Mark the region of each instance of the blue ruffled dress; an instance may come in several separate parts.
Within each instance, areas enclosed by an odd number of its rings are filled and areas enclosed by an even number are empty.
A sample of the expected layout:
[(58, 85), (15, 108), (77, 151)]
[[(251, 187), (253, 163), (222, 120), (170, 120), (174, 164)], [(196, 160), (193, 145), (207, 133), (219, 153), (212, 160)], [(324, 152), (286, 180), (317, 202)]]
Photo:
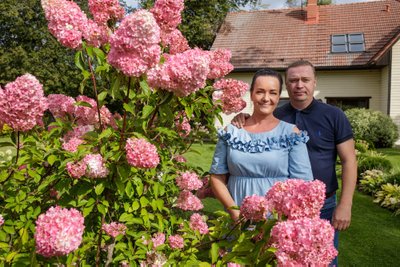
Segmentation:
[(240, 206), (244, 198), (254, 194), (262, 196), (270, 189), (272, 185), (278, 181), (284, 181), (290, 178), (297, 178), (311, 181), (313, 177), (306, 144), (309, 138), (306, 132), (294, 133), (293, 129), (295, 125), (280, 121), (278, 125), (270, 131), (258, 133), (250, 133), (243, 129), (239, 129), (232, 125), (228, 125), (226, 130), (219, 130), (218, 135), (219, 139), (215, 151), (210, 172), (212, 174), (229, 174), (228, 184), (227, 187), (236, 204)]

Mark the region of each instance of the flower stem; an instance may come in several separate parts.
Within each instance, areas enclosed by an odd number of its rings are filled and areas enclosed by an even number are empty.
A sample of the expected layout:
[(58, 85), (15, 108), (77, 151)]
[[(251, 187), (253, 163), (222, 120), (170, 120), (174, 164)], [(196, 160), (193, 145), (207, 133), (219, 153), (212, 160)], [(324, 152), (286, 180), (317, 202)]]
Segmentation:
[(95, 263), (96, 261), (96, 267), (99, 267), (100, 265), (100, 256), (101, 248), (102, 232), (102, 225), (103, 225), (105, 221), (104, 214), (103, 216), (102, 214), (101, 225), (99, 229), (98, 241), (97, 245), (97, 249)]
[[(124, 134), (126, 129), (127, 111), (125, 108), (123, 118), (123, 124), (121, 132), (120, 144), (120, 148), (121, 150), (122, 146), (124, 138)], [(131, 86), (131, 77), (129, 77), (128, 80), (128, 88), (126, 97), (124, 99), (124, 103), (126, 103), (126, 105), (129, 101), (129, 97)]]
[(17, 131), (17, 139), (16, 150), (17, 148), (16, 154), (15, 163), (17, 166), (19, 156), (20, 146), (20, 131)]
[(100, 133), (103, 129), (101, 117), (100, 108), (98, 98), (97, 86), (95, 76), (93, 70), (93, 68), (91, 62), (91, 60), (89, 54), (87, 58), (88, 60), (89, 70), (90, 70), (92, 82), (93, 82), (93, 87), (95, 96), (95, 100), (97, 105), (97, 110), (99, 121)]

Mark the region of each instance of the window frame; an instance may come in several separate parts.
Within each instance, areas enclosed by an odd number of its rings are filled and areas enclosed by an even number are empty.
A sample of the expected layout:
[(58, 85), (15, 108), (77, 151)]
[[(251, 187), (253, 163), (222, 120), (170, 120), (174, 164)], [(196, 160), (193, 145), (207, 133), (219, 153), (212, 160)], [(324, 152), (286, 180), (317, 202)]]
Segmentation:
[[(347, 34), (332, 34), (331, 37), (331, 53), (358, 53), (365, 52), (365, 38), (363, 33), (351, 33)], [(356, 47), (358, 47), (361, 46), (361, 49), (357, 49)], [(342, 40), (338, 39), (340, 38), (344, 39)], [(352, 39), (353, 36), (353, 41)]]

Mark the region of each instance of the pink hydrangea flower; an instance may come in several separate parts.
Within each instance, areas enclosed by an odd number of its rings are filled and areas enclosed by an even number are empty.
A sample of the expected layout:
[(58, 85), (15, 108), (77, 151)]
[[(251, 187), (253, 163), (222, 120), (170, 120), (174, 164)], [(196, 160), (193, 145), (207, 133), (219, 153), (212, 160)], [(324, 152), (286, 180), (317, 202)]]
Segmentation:
[(0, 226), (2, 226), (3, 225), (5, 221), (2, 215), (0, 213)]
[(236, 112), (240, 112), (246, 106), (246, 102), (242, 98), (243, 96), (249, 88), (249, 85), (246, 83), (238, 80), (232, 79), (221, 79), (214, 83), (213, 87), (218, 90), (222, 90), (222, 94), (217, 95), (213, 95), (213, 99), (220, 99), (222, 103), (222, 109), (225, 114), (228, 114)]
[(62, 148), (67, 151), (72, 152), (76, 152), (79, 145), (85, 142), (81, 139), (74, 137), (70, 139), (68, 140), (70, 141), (62, 143)]
[(242, 265), (240, 264), (229, 262), (227, 263), (227, 267), (242, 267)]
[(124, 8), (120, 5), (118, 0), (90, 0), (88, 1), (89, 9), (90, 11), (93, 16), (95, 21), (99, 24), (102, 25), (106, 24), (110, 20), (118, 20), (123, 18), (125, 14), (125, 12)]
[(68, 116), (69, 115), (73, 115), (73, 114), (75, 110), (75, 105), (74, 105), (76, 101), (71, 97), (66, 95), (60, 94), (51, 94), (47, 96), (49, 110), (55, 118), (64, 118)]
[(86, 165), (82, 162), (72, 163), (74, 162), (69, 162), (66, 164), (66, 168), (69, 175), (73, 178), (79, 179), (80, 178), (85, 175), (86, 169)]
[(177, 207), (183, 210), (188, 210), (195, 211), (203, 209), (203, 205), (200, 199), (190, 192), (191, 191), (183, 190), (179, 195), (177, 201)]
[(302, 218), (302, 219), (283, 221), (278, 223), (272, 228), (271, 233), (272, 247), (278, 248), (275, 254), (277, 257), (279, 266), (327, 266), (334, 258), (337, 254), (337, 252), (333, 245), (334, 230), (328, 221), (318, 218), (311, 219), (309, 218)]
[(203, 186), (196, 192), (196, 196), (200, 198), (201, 199), (203, 199), (208, 197), (215, 198), (215, 196), (210, 185), (209, 181), (210, 177), (208, 176), (204, 176), (202, 180)]
[(159, 233), (155, 233), (152, 238), (153, 248), (156, 248), (161, 245), (165, 243), (165, 234), (160, 232)]
[(46, 257), (59, 256), (67, 255), (69, 253), (77, 249), (81, 243), (84, 229), (84, 219), (81, 213), (74, 208), (68, 209), (57, 206), (55, 207), (51, 207), (46, 213), (39, 216), (36, 222), (36, 228), (34, 236), (36, 243), (36, 251), (37, 253)]
[(138, 139), (139, 138), (128, 138), (125, 148), (128, 163), (133, 166), (139, 168), (155, 168), (159, 164), (160, 160), (159, 156), (157, 152), (157, 148), (146, 140), (142, 138)]
[(92, 20), (88, 19), (86, 27), (86, 29), (83, 33), (83, 36), (86, 40), (88, 45), (96, 47), (100, 47), (100, 46), (105, 44), (108, 43), (111, 30), (105, 25), (99, 25), (95, 22)]
[[(74, 114), (79, 125), (93, 125), (97, 127), (99, 126), (99, 117), (97, 109), (97, 104), (95, 100), (83, 95), (81, 95), (76, 98), (76, 101), (80, 102), (84, 102), (90, 105), (90, 107), (80, 105), (75, 108)], [(114, 126), (115, 122), (113, 116), (106, 106), (102, 106), (100, 109), (100, 113), (101, 121), (103, 126), (108, 125)]]
[(175, 161), (183, 163), (188, 161), (186, 159), (184, 156), (180, 155), (175, 155), (173, 158)]
[(223, 77), (232, 71), (234, 67), (233, 66), (230, 62), (231, 57), (231, 53), (230, 50), (224, 49), (217, 49), (213, 51), (208, 52), (211, 54), (210, 66), (210, 71), (207, 77), (209, 79), (215, 79)]
[(146, 254), (146, 260), (141, 262), (140, 265), (140, 267), (150, 267), (148, 266), (155, 267), (164, 267), (167, 262), (167, 258), (163, 253), (156, 251), (148, 251)]
[(171, 32), (167, 33), (163, 32), (161, 32), (161, 41), (164, 47), (168, 47), (169, 49), (169, 54), (178, 54), (190, 49), (190, 47), (187, 40), (183, 35), (178, 29), (176, 29)]
[(70, 152), (76, 152), (78, 146), (84, 142), (83, 138), (86, 133), (95, 129), (92, 125), (81, 125), (74, 128), (73, 129), (73, 130), (66, 133), (61, 140), (63, 142), (62, 147), (66, 150)]
[(151, 10), (157, 22), (161, 29), (166, 32), (170, 32), (174, 30), (181, 22), (181, 13), (184, 8), (184, 0), (173, 0), (175, 1), (167, 0), (156, 0), (154, 6)]
[(169, 236), (168, 240), (169, 242), (170, 247), (173, 249), (182, 249), (184, 246), (184, 239), (179, 235), (172, 235), (174, 236)]
[(197, 231), (196, 230), (200, 232), (200, 234), (207, 234), (209, 231), (208, 226), (201, 215), (197, 213), (195, 213), (191, 215), (190, 220), (190, 228), (195, 231)]
[(186, 137), (190, 134), (191, 130), (191, 127), (188, 119), (185, 112), (183, 111), (182, 111), (178, 113), (178, 114), (175, 118), (175, 126), (179, 135), (182, 137)]
[(275, 184), (271, 188), (266, 194), (266, 196), (272, 208), (277, 212), (286, 216), (290, 219), (296, 219), (305, 217), (310, 218), (319, 217), (321, 208), (322, 208), (325, 198), (325, 184), (318, 180), (316, 180), (309, 182), (299, 179), (290, 179), (284, 182), (279, 182)]
[(102, 230), (106, 232), (106, 234), (114, 238), (118, 236), (119, 235), (125, 235), (125, 232), (127, 228), (125, 225), (125, 224), (114, 222), (109, 223), (111, 224), (103, 224), (102, 226)]
[(179, 176), (176, 177), (176, 182), (178, 186), (181, 190), (196, 190), (200, 189), (203, 185), (203, 183), (199, 178), (197, 174), (193, 172), (185, 171), (187, 172), (180, 173)]
[(107, 176), (109, 172), (105, 165), (105, 161), (101, 155), (99, 154), (89, 154), (84, 157), (82, 161), (83, 163), (86, 167), (86, 176), (90, 178), (103, 178)]
[(268, 210), (268, 203), (265, 197), (263, 196), (251, 195), (253, 196), (248, 196), (243, 200), (241, 205), (240, 208), (240, 213), (245, 219), (250, 220), (256, 222), (264, 220), (266, 220), (266, 218)]
[(42, 5), (44, 9), (45, 15), (48, 22), (48, 26), (49, 30), (54, 37), (64, 46), (74, 49), (81, 47), (83, 34), (82, 33), (86, 31), (88, 20), (87, 16), (85, 14), (76, 3), (72, 1), (62, 0), (42, 0)]
[(3, 91), (0, 87), (0, 116), (1, 124), (5, 123), (16, 131), (28, 131), (38, 124), (42, 125), (42, 119), (44, 112), (48, 107), (48, 103), (45, 96), (44, 98), (42, 86), (38, 80), (32, 74), (26, 74), (19, 77), (14, 81), (7, 84)]
[(210, 55), (201, 49), (195, 48), (197, 49), (191, 49), (175, 55), (164, 55), (165, 59), (164, 64), (155, 66), (157, 67), (151, 69), (147, 72), (149, 85), (154, 88), (161, 88), (173, 92), (180, 97), (187, 96), (205, 86), (207, 77), (209, 71)]
[(120, 70), (127, 76), (131, 76), (138, 77), (154, 66), (160, 61), (161, 49), (159, 45), (160, 41), (160, 30), (152, 14), (146, 10), (139, 10), (125, 17), (125, 18), (110, 39), (111, 48), (107, 58), (107, 60), (111, 65)]

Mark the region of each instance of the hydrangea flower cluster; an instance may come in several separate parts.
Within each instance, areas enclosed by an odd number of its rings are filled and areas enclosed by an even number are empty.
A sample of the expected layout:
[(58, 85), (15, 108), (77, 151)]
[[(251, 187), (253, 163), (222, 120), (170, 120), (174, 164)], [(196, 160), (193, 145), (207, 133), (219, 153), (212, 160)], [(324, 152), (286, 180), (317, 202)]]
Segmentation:
[(148, 251), (146, 254), (146, 260), (141, 262), (140, 265), (140, 267), (146, 267), (150, 266), (155, 267), (160, 267), (164, 266), (167, 262), (167, 258), (163, 253), (156, 251)]
[(278, 249), (275, 253), (278, 260), (278, 265), (283, 266), (328, 266), (331, 261), (337, 254), (337, 252), (333, 245), (334, 230), (327, 220), (316, 218), (312, 219), (308, 218), (302, 218), (302, 219), (283, 221), (276, 224), (271, 230), (272, 246)]
[(154, 248), (156, 248), (161, 245), (165, 243), (165, 234), (160, 232), (159, 233), (155, 233), (152, 238), (153, 249)]
[(67, 151), (72, 152), (76, 152), (78, 148), (78, 146), (85, 142), (82, 139), (75, 137), (68, 139), (68, 142), (64, 142), (62, 145), (62, 148)]
[(184, 246), (184, 239), (179, 235), (172, 235), (174, 236), (169, 236), (168, 240), (169, 242), (170, 247), (173, 249), (182, 249)]
[(239, 112), (246, 106), (246, 102), (241, 98), (246, 92), (249, 88), (248, 84), (244, 82), (232, 79), (222, 79), (214, 83), (213, 87), (218, 90), (222, 90), (222, 94), (218, 93), (213, 94), (213, 99), (222, 101), (222, 109), (225, 114), (229, 114)]
[(176, 182), (178, 186), (181, 190), (196, 190), (200, 189), (203, 185), (203, 183), (199, 178), (197, 174), (193, 172), (185, 171), (187, 172), (180, 173), (180, 175), (176, 177)]
[(250, 220), (256, 222), (266, 220), (267, 212), (269, 211), (269, 207), (267, 199), (263, 196), (251, 195), (253, 196), (248, 196), (243, 200), (241, 205), (240, 208), (240, 213), (245, 219)]
[(200, 199), (197, 197), (192, 193), (190, 191), (184, 190), (185, 191), (181, 191), (178, 197), (177, 202), (177, 207), (183, 210), (188, 210), (195, 211), (203, 209), (203, 205)]
[(49, 110), (55, 118), (65, 118), (69, 115), (72, 115), (75, 111), (76, 106), (74, 104), (77, 102), (72, 97), (61, 94), (51, 94), (47, 96), (48, 102), (48, 108)]
[(0, 225), (1, 227), (4, 223), (5, 222), (3, 217), (0, 213)]
[(67, 151), (72, 152), (76, 152), (79, 145), (83, 143), (84, 143), (83, 137), (87, 132), (95, 130), (93, 129), (95, 128), (91, 125), (80, 125), (76, 127), (75, 127), (70, 131), (65, 134), (61, 140), (63, 142), (62, 147)]
[(107, 58), (109, 63), (116, 68), (122, 71), (125, 75), (130, 76), (139, 77), (149, 69), (154, 66), (160, 61), (161, 49), (159, 45), (160, 41), (160, 29), (151, 13), (146, 10), (139, 10), (124, 18), (124, 19), (110, 39), (111, 48)]
[(290, 179), (284, 182), (276, 182), (266, 194), (266, 198), (269, 202), (271, 206), (275, 211), (286, 216), (291, 220), (305, 217), (308, 218), (318, 218), (325, 199), (325, 184), (317, 179), (312, 182), (307, 182), (300, 179)]
[(94, 19), (98, 24), (102, 25), (106, 25), (109, 20), (118, 20), (123, 18), (125, 14), (125, 12), (124, 8), (120, 5), (118, 0), (89, 0), (88, 3), (89, 9), (94, 18)]
[(195, 49), (191, 49), (175, 55), (164, 55), (166, 60), (163, 65), (157, 65), (155, 68), (151, 69), (147, 72), (149, 85), (155, 88), (162, 88), (168, 91), (174, 92), (177, 96), (186, 96), (202, 88), (206, 85), (206, 81), (209, 70), (210, 58), (209, 54), (200, 49), (196, 48)]
[(140, 168), (155, 168), (159, 164), (160, 160), (156, 147), (143, 138), (128, 138), (125, 147), (127, 160), (129, 164), (135, 167)]
[(108, 235), (114, 238), (118, 236), (119, 235), (125, 235), (125, 232), (127, 228), (125, 225), (125, 224), (114, 222), (109, 223), (111, 224), (103, 224), (102, 226), (102, 230)]
[[(79, 95), (81, 96), (76, 97), (76, 101), (88, 103), (91, 107), (80, 105), (75, 107), (74, 115), (79, 125), (93, 125), (97, 127), (99, 124), (99, 118), (97, 108), (97, 104), (95, 100), (83, 95)], [(102, 125), (110, 125), (115, 128), (116, 126), (113, 116), (106, 106), (102, 106), (100, 109), (100, 114)]]
[(24, 132), (30, 130), (38, 124), (42, 125), (42, 119), (44, 112), (48, 107), (48, 102), (44, 95), (42, 86), (38, 80), (31, 74), (26, 74), (19, 77), (14, 81), (6, 84), (4, 90), (0, 89), (0, 124), (7, 124), (16, 131), (22, 131)]
[(173, 161), (174, 160), (177, 162), (183, 163), (188, 161), (187, 160), (184, 156), (180, 155), (176, 155), (173, 157)]
[(107, 176), (109, 172), (105, 165), (105, 162), (103, 158), (100, 154), (88, 154), (80, 161), (75, 163), (69, 162), (66, 165), (67, 171), (72, 178), (80, 178), (85, 175), (90, 178), (103, 178)]
[(190, 47), (187, 40), (179, 29), (176, 29), (168, 33), (162, 32), (161, 33), (161, 39), (163, 46), (168, 47), (169, 47), (169, 54), (178, 54), (190, 49)]
[(75, 209), (68, 209), (57, 206), (55, 207), (51, 207), (45, 214), (41, 214), (36, 221), (36, 230), (34, 235), (36, 243), (36, 252), (46, 257), (59, 256), (65, 255), (77, 249), (81, 243), (84, 229), (84, 219), (81, 213)]
[(234, 67), (233, 66), (230, 62), (231, 57), (231, 53), (230, 50), (224, 49), (217, 49), (213, 51), (209, 51), (211, 58), (209, 68), (210, 66), (210, 71), (207, 77), (209, 79), (215, 79), (220, 78), (226, 75), (232, 71)]
[(190, 134), (191, 128), (190, 124), (185, 112), (183, 111), (182, 111), (178, 113), (178, 114), (175, 118), (175, 126), (179, 135), (182, 137), (186, 137)]
[(170, 32), (174, 30), (181, 22), (181, 13), (184, 8), (184, 0), (173, 0), (175, 1), (167, 0), (156, 0), (155, 4), (151, 10), (158, 24), (162, 30), (166, 32)]
[(197, 213), (195, 213), (191, 215), (190, 220), (190, 228), (195, 231), (197, 230), (201, 234), (207, 234), (209, 231), (208, 226), (201, 215)]

